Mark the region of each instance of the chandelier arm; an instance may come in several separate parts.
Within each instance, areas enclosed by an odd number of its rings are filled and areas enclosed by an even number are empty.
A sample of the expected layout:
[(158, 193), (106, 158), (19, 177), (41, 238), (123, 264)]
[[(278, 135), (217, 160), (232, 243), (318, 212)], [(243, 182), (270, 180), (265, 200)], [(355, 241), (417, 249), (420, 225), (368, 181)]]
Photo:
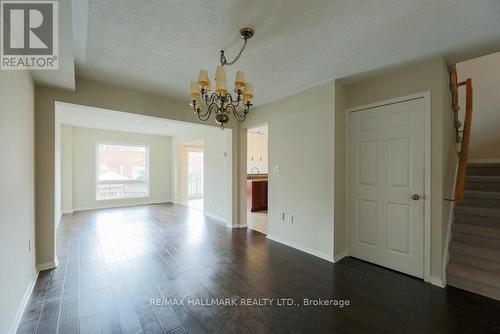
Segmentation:
[(213, 111), (213, 107), (218, 105), (215, 103), (211, 103), (205, 111), (203, 111), (200, 109), (194, 108), (195, 112), (200, 120), (205, 121), (206, 121), (210, 118), (211, 114)]
[(229, 93), (227, 93), (226, 96), (226, 100), (232, 105), (235, 107), (238, 107), (240, 103), (241, 99), (241, 97), (240, 99), (241, 94), (238, 94), (238, 97), (235, 99), (233, 99), (232, 95)]
[(244, 121), (246, 119), (247, 113), (240, 111), (238, 111), (238, 109), (232, 105), (229, 105), (227, 108), (228, 113), (231, 112), (232, 112), (235, 118), (240, 122)]
[(205, 121), (209, 119), (210, 115), (209, 109), (208, 109), (204, 111), (203, 112), (200, 108), (199, 110), (195, 109), (195, 113), (200, 120)]
[(208, 105), (217, 101), (218, 97), (218, 94), (214, 92), (210, 96), (207, 94), (203, 95), (202, 98), (204, 102)]

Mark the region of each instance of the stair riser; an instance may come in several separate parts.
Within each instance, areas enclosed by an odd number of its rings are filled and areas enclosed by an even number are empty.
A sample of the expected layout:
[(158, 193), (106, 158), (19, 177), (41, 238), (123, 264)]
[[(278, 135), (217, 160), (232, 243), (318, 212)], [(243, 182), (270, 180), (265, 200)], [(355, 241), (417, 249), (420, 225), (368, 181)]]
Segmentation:
[[(500, 249), (500, 239), (495, 239), (489, 238), (454, 231), (452, 236), (453, 240), (459, 242), (467, 244), (496, 249)], [(469, 255), (474, 255), (473, 253)]]
[[(471, 249), (471, 247), (478, 247), (474, 245), (462, 245), (456, 242), (452, 242), (450, 246), (449, 251), (455, 253), (485, 259), (489, 261), (500, 262), (500, 252), (496, 252), (489, 248), (475, 249)], [(466, 246), (472, 246), (470, 247), (464, 247)]]
[(500, 167), (468, 167), (467, 170), (467, 175), (474, 175), (493, 176), (500, 176)]
[(465, 185), (465, 190), (485, 191), (494, 192), (500, 192), (500, 183), (498, 182), (475, 182), (467, 181)]
[(466, 255), (452, 252), (450, 252), (450, 263), (451, 261), (472, 267), (493, 272), (500, 274), (500, 262), (490, 261), (489, 260)]
[(452, 233), (463, 233), (482, 237), (492, 239), (500, 240), (500, 226), (487, 226), (475, 224), (465, 224), (455, 221), (452, 226)]
[(490, 227), (500, 227), (500, 218), (488, 217), (470, 215), (460, 214), (455, 214), (455, 221), (458, 222), (468, 224), (473, 224), (485, 226)]
[(470, 206), (486, 208), (500, 209), (500, 200), (498, 199), (478, 198), (469, 198), (465, 197), (462, 205), (466, 206)]

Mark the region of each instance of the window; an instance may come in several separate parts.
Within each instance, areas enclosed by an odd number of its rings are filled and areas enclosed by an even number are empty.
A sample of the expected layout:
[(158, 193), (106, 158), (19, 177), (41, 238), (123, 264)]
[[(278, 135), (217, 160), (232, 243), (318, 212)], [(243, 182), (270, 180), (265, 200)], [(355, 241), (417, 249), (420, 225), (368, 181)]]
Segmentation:
[(149, 151), (148, 147), (137, 145), (133, 146), (108, 144), (97, 144), (97, 172), (96, 195), (96, 200), (102, 200), (126, 198), (137, 198), (149, 196), (149, 167), (148, 165)]

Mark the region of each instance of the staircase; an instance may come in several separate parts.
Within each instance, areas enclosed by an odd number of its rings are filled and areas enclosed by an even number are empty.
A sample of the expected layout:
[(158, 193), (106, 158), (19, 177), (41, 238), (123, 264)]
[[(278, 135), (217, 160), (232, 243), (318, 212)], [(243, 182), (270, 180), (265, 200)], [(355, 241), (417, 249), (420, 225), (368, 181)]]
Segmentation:
[(494, 164), (468, 164), (467, 169), (463, 202), (455, 207), (455, 216), (452, 228), (452, 239), (449, 250), (450, 256), (447, 268), (447, 283), (452, 286), (466, 290), (495, 299), (500, 301), (500, 163)]

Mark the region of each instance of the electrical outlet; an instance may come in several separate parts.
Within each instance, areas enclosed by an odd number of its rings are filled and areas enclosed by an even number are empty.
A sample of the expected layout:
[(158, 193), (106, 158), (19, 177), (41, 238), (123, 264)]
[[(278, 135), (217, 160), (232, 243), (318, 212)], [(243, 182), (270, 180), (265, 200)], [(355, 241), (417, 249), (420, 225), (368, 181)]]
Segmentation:
[(294, 223), (294, 216), (290, 215), (288, 217), (288, 223)]
[(280, 220), (285, 221), (285, 214), (286, 213), (282, 212), (280, 214)]

